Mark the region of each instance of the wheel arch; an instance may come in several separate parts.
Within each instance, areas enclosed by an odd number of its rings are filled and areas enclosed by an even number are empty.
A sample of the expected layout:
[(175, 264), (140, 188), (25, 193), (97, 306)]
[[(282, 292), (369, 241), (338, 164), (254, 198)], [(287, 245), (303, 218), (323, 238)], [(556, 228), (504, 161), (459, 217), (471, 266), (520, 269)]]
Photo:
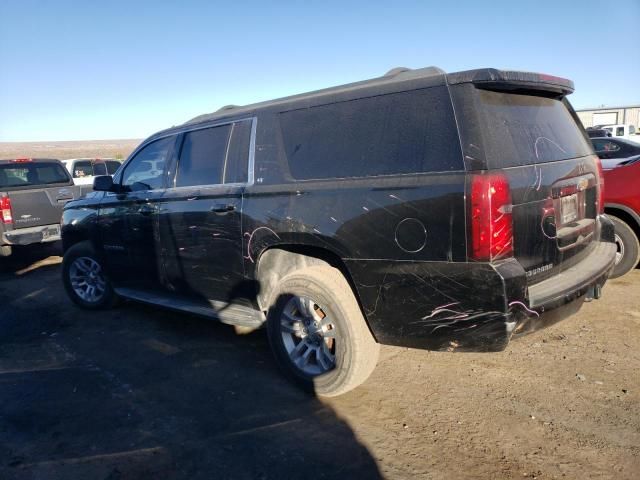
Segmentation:
[(262, 251), (256, 261), (255, 277), (260, 287), (257, 296), (258, 304), (261, 310), (265, 311), (272, 301), (272, 295), (281, 279), (290, 273), (296, 270), (316, 265), (325, 265), (333, 267), (339, 270), (345, 278), (349, 285), (370, 331), (375, 339), (375, 335), (371, 328), (351, 274), (342, 258), (336, 253), (328, 249), (316, 246), (293, 244), (278, 244), (269, 247)]
[(614, 216), (618, 218), (627, 224), (634, 232), (637, 238), (640, 240), (640, 217), (637, 213), (625, 206), (616, 204), (605, 204), (605, 214)]

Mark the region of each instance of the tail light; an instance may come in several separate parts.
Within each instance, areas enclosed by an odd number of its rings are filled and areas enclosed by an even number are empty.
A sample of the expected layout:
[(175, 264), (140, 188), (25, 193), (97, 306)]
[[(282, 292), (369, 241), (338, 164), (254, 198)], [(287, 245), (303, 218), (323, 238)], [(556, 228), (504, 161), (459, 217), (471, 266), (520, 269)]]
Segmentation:
[(14, 160), (11, 160), (11, 162), (16, 163), (28, 163), (34, 161), (30, 158), (18, 158)]
[(509, 182), (505, 175), (500, 173), (487, 173), (471, 175), (470, 222), (471, 240), (469, 250), (469, 254), (472, 259), (482, 261), (491, 261), (513, 255), (512, 199)]
[(1, 219), (3, 224), (12, 224), (13, 222), (10, 197), (6, 196), (0, 196), (0, 209)]
[(604, 178), (602, 164), (600, 158), (596, 156), (595, 159), (597, 167), (598, 175), (598, 193), (597, 197), (598, 207), (598, 213), (603, 214), (604, 212)]

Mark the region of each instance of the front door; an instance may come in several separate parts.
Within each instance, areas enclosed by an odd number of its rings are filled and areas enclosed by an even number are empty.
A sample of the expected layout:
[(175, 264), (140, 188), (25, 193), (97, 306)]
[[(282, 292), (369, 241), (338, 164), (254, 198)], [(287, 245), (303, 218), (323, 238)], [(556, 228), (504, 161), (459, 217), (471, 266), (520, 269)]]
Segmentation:
[(155, 141), (142, 148), (126, 165), (121, 175), (115, 179), (119, 192), (106, 194), (101, 204), (99, 218), (99, 233), (108, 270), (115, 285), (139, 289), (159, 289), (162, 266), (159, 253), (158, 212), (159, 202), (164, 190), (167, 167), (174, 149), (176, 137), (170, 136)]

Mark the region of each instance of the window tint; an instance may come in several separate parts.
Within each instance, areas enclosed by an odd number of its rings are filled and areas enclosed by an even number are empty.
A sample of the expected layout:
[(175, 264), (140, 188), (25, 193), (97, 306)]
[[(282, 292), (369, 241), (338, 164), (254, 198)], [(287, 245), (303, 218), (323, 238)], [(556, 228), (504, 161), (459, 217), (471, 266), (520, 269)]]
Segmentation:
[(242, 121), (234, 124), (231, 131), (231, 137), (229, 143), (229, 150), (227, 156), (227, 162), (223, 172), (223, 183), (246, 183), (248, 180), (248, 162), (252, 121)]
[(281, 113), (280, 119), (286, 155), (292, 176), (297, 179), (311, 179), (361, 177), (438, 171), (461, 170), (463, 166), (456, 126), (448, 93), (446, 87), (436, 87), (427, 89), (391, 94)]
[(180, 155), (176, 180), (176, 187), (218, 184), (222, 183), (223, 170), (231, 128), (230, 124), (221, 126), (189, 132), (185, 134)]
[[(482, 137), (479, 141), (489, 166), (493, 168), (534, 164), (563, 160), (588, 155), (591, 149), (569, 105), (561, 100), (535, 95), (486, 90), (471, 87), (470, 93), (475, 99), (476, 110), (478, 114), (478, 122)], [(465, 123), (469, 121), (463, 114), (461, 121)], [(466, 143), (470, 143), (471, 139), (462, 139)]]
[(105, 164), (100, 162), (101, 163), (95, 163), (93, 166), (93, 174), (96, 176), (103, 175), (107, 175), (107, 170)]
[(596, 152), (603, 152), (603, 151), (607, 152), (620, 150), (620, 147), (616, 144), (610, 141), (604, 140), (594, 140), (593, 142), (594, 148)]
[(53, 163), (47, 164), (38, 164), (37, 163), (28, 165), (22, 164), (20, 166), (8, 165), (0, 165), (0, 188), (7, 187), (17, 187), (43, 184), (68, 183), (69, 179), (64, 169), (61, 165)]
[(87, 176), (93, 176), (93, 169), (92, 162), (87, 160), (88, 161), (77, 161), (73, 166), (73, 178), (81, 178)]
[(122, 185), (132, 191), (151, 190), (163, 187), (163, 174), (167, 160), (174, 142), (175, 142), (175, 136), (161, 139), (149, 144), (139, 151), (136, 155), (127, 165), (123, 174)]
[(111, 175), (115, 174), (118, 169), (121, 165), (121, 163), (117, 161), (105, 161), (108, 174)]

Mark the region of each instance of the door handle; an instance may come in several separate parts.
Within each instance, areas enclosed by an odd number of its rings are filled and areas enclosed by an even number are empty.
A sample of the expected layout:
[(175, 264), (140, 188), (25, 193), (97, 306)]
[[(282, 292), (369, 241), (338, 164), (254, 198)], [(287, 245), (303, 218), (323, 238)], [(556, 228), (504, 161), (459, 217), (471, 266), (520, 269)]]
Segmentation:
[(234, 211), (236, 207), (232, 204), (216, 204), (210, 208), (210, 211), (215, 213), (218, 214), (224, 214), (229, 213)]
[(153, 206), (148, 204), (143, 204), (145, 205), (140, 206), (138, 210), (138, 214), (139, 213), (146, 216), (152, 214), (155, 210)]

